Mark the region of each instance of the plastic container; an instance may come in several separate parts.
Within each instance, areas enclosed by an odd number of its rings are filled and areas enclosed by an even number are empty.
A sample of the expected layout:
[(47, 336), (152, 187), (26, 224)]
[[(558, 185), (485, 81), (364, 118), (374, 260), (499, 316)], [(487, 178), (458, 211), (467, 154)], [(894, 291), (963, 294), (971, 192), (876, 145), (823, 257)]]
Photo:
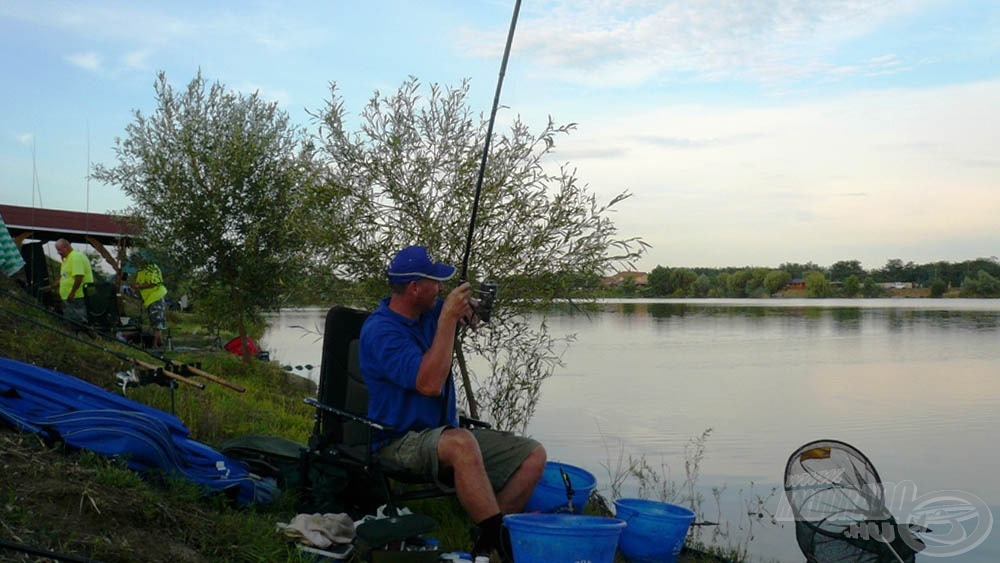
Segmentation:
[(563, 478), (563, 472), (568, 477), (573, 491), (572, 501), (573, 513), (578, 514), (582, 513), (591, 492), (596, 487), (596, 479), (594, 475), (580, 467), (558, 462), (549, 461), (546, 465), (542, 477), (524, 508), (524, 512), (569, 512), (568, 505), (567, 491)]
[(687, 508), (669, 503), (633, 498), (622, 498), (614, 501), (617, 517), (625, 521), (628, 525), (619, 538), (618, 547), (624, 557), (631, 563), (671, 563), (675, 561), (683, 546), (689, 528), (695, 517), (694, 513)]
[(601, 563), (613, 563), (620, 534), (626, 526), (625, 522), (617, 518), (581, 515), (528, 513), (504, 515), (504, 525), (509, 529), (514, 561), (518, 563), (571, 563), (578, 562)]

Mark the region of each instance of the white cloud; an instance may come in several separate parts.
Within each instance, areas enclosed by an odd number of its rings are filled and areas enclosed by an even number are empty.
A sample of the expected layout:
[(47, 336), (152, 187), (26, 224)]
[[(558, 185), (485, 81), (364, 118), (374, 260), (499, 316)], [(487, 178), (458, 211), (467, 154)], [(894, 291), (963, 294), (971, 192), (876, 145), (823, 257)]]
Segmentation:
[(100, 71), (102, 66), (102, 60), (100, 55), (94, 52), (87, 52), (83, 53), (76, 53), (65, 56), (65, 59), (73, 65), (84, 70), (95, 72)]
[(30, 133), (23, 133), (16, 136), (18, 143), (25, 146), (32, 146), (34, 139), (34, 135)]
[(123, 63), (126, 68), (134, 70), (142, 70), (140, 71), (150, 70), (151, 66), (148, 59), (149, 59), (152, 51), (146, 49), (127, 52), (122, 58)]
[[(765, 83), (858, 72), (869, 73), (874, 64), (883, 72), (904, 65), (895, 55), (859, 62), (859, 66), (837, 64), (831, 58), (840, 45), (872, 32), (882, 24), (920, 7), (923, 2), (904, 0), (830, 2), (818, 0), (777, 0), (766, 2), (747, 2), (740, 0), (718, 0), (653, 2), (649, 1), (555, 0), (541, 3), (526, 12), (520, 22), (515, 44), (520, 56), (545, 69), (546, 73), (574, 83), (593, 85), (634, 85), (666, 77), (691, 81), (751, 80)], [(483, 56), (495, 56), (504, 38), (495, 33), (462, 29), (462, 48)]]

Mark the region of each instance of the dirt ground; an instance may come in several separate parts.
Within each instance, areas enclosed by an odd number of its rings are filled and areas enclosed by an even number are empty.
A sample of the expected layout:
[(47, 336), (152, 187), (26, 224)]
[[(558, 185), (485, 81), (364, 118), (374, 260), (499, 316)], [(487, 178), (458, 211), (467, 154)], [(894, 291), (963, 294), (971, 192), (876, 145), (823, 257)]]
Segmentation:
[(78, 560), (88, 560), (83, 554), (100, 552), (102, 561), (137, 561), (188, 563), (208, 560), (189, 544), (208, 517), (194, 505), (187, 503), (176, 506), (158, 499), (139, 478), (130, 479), (120, 471), (106, 471), (110, 463), (94, 460), (84, 461), (79, 454), (67, 455), (58, 449), (47, 447), (38, 437), (3, 429), (0, 433), (0, 492), (4, 549), (0, 549), (0, 561), (55, 561), (59, 559), (41, 557), (46, 551), (64, 555), (75, 554)]

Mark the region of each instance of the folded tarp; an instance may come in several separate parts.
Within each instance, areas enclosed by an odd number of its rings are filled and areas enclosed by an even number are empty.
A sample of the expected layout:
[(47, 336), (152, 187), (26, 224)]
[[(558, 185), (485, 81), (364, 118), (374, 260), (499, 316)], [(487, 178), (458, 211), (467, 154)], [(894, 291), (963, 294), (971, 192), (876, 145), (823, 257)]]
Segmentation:
[(244, 463), (230, 458), (202, 443), (189, 439), (190, 432), (176, 416), (112, 393), (70, 375), (0, 357), (0, 419), (20, 430), (36, 433), (49, 440), (59, 440), (72, 447), (89, 450), (106, 456), (123, 458), (129, 468), (147, 474), (187, 479), (213, 491), (224, 491), (242, 504), (264, 503), (274, 499), (276, 486), (253, 475)]

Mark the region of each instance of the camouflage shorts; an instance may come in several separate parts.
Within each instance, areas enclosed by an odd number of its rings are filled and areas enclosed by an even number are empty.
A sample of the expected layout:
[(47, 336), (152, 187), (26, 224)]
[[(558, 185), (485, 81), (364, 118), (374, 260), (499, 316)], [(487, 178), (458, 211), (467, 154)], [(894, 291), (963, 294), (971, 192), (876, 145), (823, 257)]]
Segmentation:
[(166, 305), (164, 300), (161, 299), (147, 306), (147, 311), (151, 327), (156, 330), (166, 330)]

